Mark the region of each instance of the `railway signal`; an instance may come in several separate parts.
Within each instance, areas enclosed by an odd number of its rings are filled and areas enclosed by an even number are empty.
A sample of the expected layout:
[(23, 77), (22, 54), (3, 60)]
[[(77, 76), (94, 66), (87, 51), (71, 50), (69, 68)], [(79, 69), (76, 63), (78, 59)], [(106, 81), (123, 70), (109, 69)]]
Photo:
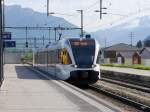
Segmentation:
[(28, 42), (25, 43), (26, 48), (28, 48)]

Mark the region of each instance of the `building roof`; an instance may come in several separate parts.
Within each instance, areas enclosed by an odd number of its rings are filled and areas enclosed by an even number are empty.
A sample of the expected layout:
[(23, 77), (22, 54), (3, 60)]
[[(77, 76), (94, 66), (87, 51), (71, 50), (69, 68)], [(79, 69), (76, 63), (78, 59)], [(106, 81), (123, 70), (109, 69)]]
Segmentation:
[(138, 51), (139, 49), (137, 47), (133, 46), (123, 43), (118, 43), (120, 44), (116, 44), (112, 46), (105, 48), (104, 47), (104, 51)]
[(145, 47), (147, 48), (143, 48), (140, 53), (141, 57), (145, 59), (150, 59), (150, 47)]
[(145, 50), (148, 52), (150, 52), (150, 47), (146, 47), (140, 50), (142, 51), (139, 53), (141, 53)]
[(119, 54), (125, 58), (132, 58), (133, 54), (137, 53), (139, 52), (118, 52), (118, 54)]

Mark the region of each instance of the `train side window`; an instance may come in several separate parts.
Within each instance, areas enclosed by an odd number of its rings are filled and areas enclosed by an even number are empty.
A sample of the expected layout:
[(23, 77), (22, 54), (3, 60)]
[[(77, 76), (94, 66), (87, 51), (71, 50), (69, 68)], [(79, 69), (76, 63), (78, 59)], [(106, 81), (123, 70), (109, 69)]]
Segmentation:
[(57, 50), (57, 55), (58, 63), (60, 63), (61, 62), (60, 57), (60, 49)]

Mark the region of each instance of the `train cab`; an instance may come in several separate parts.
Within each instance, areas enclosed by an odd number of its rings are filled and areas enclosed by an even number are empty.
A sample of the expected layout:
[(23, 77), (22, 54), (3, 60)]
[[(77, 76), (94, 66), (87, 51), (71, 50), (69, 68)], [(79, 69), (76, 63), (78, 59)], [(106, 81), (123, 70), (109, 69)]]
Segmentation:
[(68, 81), (71, 83), (78, 85), (83, 85), (92, 84), (96, 82), (100, 77), (100, 67), (98, 63), (97, 65), (97, 59), (99, 51), (100, 48), (98, 43), (95, 39), (87, 38), (82, 39), (78, 38), (72, 38), (68, 39), (63, 39), (57, 42), (52, 44), (52, 43), (45, 49), (38, 51), (35, 54), (35, 61), (34, 61), (36, 65), (35, 66), (39, 69), (43, 71), (53, 75), (59, 79)]

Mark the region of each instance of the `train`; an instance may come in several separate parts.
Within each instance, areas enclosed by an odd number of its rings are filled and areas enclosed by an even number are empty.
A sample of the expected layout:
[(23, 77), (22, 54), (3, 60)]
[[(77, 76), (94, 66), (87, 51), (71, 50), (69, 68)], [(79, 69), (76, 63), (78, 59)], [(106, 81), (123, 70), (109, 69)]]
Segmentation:
[(41, 49), (37, 49), (34, 53), (33, 58), (33, 66), (42, 71), (46, 72), (47, 74), (60, 80), (68, 81), (69, 82), (76, 85), (87, 85), (95, 83), (100, 79), (100, 66), (97, 61), (100, 54), (100, 46), (98, 42), (96, 39), (90, 38), (65, 38), (67, 39), (62, 39), (58, 41), (51, 43), (49, 43), (46, 47)]

